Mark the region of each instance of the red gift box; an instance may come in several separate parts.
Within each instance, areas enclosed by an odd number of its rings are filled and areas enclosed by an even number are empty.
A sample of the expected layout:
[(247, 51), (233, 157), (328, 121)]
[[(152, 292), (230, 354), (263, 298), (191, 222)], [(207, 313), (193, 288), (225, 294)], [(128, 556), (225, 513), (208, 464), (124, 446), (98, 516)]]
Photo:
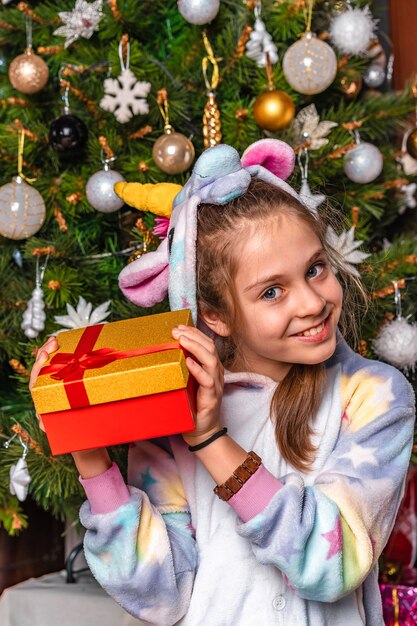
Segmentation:
[(384, 549), (383, 554), (385, 561), (401, 565), (401, 582), (405, 582), (411, 584), (417, 583), (417, 571), (414, 566), (417, 559), (417, 466), (410, 465), (407, 476), (404, 495), (396, 519), (395, 523), (388, 542)]
[(417, 626), (417, 587), (391, 584), (380, 584), (381, 595), (383, 608), (383, 614), (385, 626)]
[(185, 310), (142, 317), (62, 332), (58, 336), (59, 349), (49, 359), (42, 369), (32, 391), (35, 406), (42, 419), (53, 455), (91, 448), (101, 447), (194, 430), (196, 384), (186, 366), (184, 352), (172, 337), (171, 329), (181, 324), (192, 325), (190, 311)]

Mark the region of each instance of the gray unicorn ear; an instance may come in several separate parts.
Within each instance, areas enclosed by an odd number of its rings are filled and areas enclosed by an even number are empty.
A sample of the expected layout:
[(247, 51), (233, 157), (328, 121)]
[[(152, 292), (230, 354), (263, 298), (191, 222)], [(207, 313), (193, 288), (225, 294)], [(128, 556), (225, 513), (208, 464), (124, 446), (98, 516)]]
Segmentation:
[[(241, 184), (239, 177), (235, 178), (231, 176), (226, 183), (225, 179), (230, 175), (236, 175), (243, 170), (239, 155), (235, 148), (225, 144), (220, 144), (204, 151), (196, 162), (191, 176), (181, 191), (176, 197), (174, 203), (174, 207), (178, 205), (195, 194), (199, 195), (203, 201), (207, 202), (224, 203), (243, 193), (246, 189), (249, 182), (243, 184), (243, 178), (246, 182), (247, 176), (241, 177), (243, 185), (241, 189)], [(212, 193), (210, 185), (216, 184), (216, 191)], [(224, 190), (221, 189), (223, 180), (225, 185)], [(230, 181), (234, 178), (234, 184)]]

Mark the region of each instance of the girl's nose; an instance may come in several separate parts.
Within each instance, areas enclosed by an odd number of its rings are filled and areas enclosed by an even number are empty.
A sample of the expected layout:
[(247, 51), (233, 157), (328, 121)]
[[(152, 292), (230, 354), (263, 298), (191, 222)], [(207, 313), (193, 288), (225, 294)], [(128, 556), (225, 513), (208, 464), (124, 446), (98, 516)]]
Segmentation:
[(296, 306), (296, 317), (317, 317), (324, 312), (326, 305), (326, 299), (307, 283), (297, 289)]

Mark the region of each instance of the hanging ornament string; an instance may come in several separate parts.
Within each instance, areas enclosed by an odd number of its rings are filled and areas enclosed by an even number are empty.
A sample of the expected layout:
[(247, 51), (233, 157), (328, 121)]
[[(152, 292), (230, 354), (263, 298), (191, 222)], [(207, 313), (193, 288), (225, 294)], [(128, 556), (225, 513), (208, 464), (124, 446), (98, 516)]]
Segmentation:
[(26, 49), (31, 50), (32, 50), (32, 19), (30, 15), (26, 15), (25, 17), (26, 27)]
[[(309, 155), (308, 150), (305, 146), (302, 149), (298, 151), (297, 158), (302, 180), (302, 182), (306, 181), (308, 179), (308, 175)], [(303, 155), (305, 157), (305, 161), (303, 164), (303, 159), (302, 161)]]
[(268, 84), (268, 90), (271, 91), (274, 89), (273, 78), (273, 70), (269, 52), (266, 52), (265, 55), (266, 63), (265, 68), (266, 66), (266, 72)]
[(172, 128), (169, 121), (169, 106), (166, 89), (162, 89), (158, 91), (157, 100), (157, 104), (164, 122), (164, 130), (170, 129)]
[[(203, 31), (203, 39), (204, 45), (208, 56), (203, 57), (202, 64), (202, 68), (205, 84), (208, 91), (216, 91), (219, 81), (219, 70), (218, 61), (222, 60), (221, 58), (217, 59), (214, 54), (214, 52), (205, 31)], [(208, 66), (210, 62), (213, 66), (212, 77), (210, 82), (208, 76)]]
[(64, 93), (60, 96), (63, 103), (63, 114), (70, 114), (69, 95), (70, 85), (68, 80), (63, 80), (63, 73), (66, 69), (65, 66), (61, 66), (58, 75), (60, 87), (64, 89)]
[(312, 21), (312, 17), (314, 2), (314, 0), (309, 0), (308, 3), (307, 9), (304, 9), (304, 13), (306, 22), (306, 31), (304, 32), (308, 33), (311, 32)]
[[(130, 45), (129, 41), (126, 41), (122, 36), (122, 38), (119, 44), (119, 56), (122, 72), (129, 69), (130, 63)], [(125, 53), (126, 55), (126, 62), (125, 64), (124, 57)]]
[[(221, 58), (216, 58), (205, 31), (203, 31), (203, 40), (207, 55), (202, 60), (202, 68), (204, 80), (207, 91), (207, 101), (204, 108), (203, 119), (203, 129), (204, 145), (206, 148), (214, 146), (220, 143), (222, 138), (221, 128), (220, 113), (216, 100), (216, 96), (215, 91), (219, 82), (219, 69), (218, 62), (222, 60)], [(209, 80), (208, 73), (209, 62), (212, 66), (212, 73), (211, 80)]]
[(401, 295), (397, 281), (392, 281), (394, 288), (394, 300), (396, 308), (396, 315), (397, 319), (402, 319), (402, 310), (401, 299)]
[(18, 137), (18, 176), (22, 179), (29, 183), (32, 183), (36, 181), (36, 178), (29, 178), (23, 174), (22, 167), (23, 169), (23, 156), (24, 150), (25, 134), (23, 130), (20, 130)]

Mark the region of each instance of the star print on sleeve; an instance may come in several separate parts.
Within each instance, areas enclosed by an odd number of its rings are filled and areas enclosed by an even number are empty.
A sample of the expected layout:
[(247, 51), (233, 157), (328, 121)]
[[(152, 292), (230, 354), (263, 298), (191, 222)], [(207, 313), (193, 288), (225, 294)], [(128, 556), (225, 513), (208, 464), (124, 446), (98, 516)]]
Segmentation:
[(149, 465), (147, 466), (145, 470), (142, 472), (140, 472), (142, 487), (142, 489), (147, 493), (152, 486), (152, 485), (158, 483), (158, 480), (154, 479), (151, 474)]
[(329, 560), (333, 556), (338, 553), (342, 552), (343, 547), (342, 532), (342, 528), (340, 516), (337, 516), (336, 520), (336, 524), (333, 530), (321, 534), (330, 544), (326, 559)]
[(357, 444), (353, 441), (349, 452), (344, 454), (339, 458), (346, 458), (350, 460), (352, 464), (355, 469), (361, 465), (366, 463), (371, 465), (378, 466), (378, 462), (373, 453), (378, 449), (376, 448), (366, 448)]

